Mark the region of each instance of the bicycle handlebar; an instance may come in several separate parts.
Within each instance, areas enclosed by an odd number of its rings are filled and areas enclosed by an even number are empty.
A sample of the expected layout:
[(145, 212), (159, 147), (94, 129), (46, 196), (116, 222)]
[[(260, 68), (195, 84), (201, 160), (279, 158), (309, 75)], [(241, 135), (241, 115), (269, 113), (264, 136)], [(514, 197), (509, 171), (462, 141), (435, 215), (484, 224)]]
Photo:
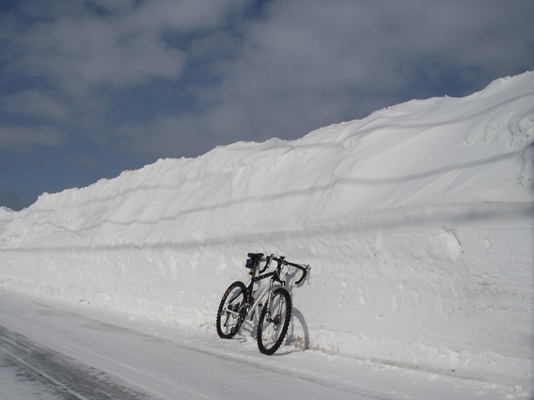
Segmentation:
[(299, 264), (286, 261), (284, 256), (278, 257), (274, 257), (276, 256), (272, 255), (269, 257), (273, 260), (278, 262), (278, 266), (280, 267), (284, 265), (288, 265), (296, 268), (302, 271), (302, 275), (299, 280), (295, 281), (295, 285), (298, 285), (303, 282), (306, 278), (309, 270), (310, 270), (310, 266), (308, 265)]

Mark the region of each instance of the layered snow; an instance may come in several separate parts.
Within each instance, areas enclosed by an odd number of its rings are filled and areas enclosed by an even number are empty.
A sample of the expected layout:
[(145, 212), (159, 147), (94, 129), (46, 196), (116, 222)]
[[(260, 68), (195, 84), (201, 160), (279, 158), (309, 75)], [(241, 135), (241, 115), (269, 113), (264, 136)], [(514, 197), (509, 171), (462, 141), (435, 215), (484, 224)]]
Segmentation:
[(294, 309), (289, 345), (475, 379), (532, 387), (534, 342), (533, 238), (534, 72), (498, 80), (479, 92), (463, 98), (436, 98), (412, 101), (378, 111), (366, 118), (318, 129), (296, 141), (273, 139), (263, 143), (241, 142), (215, 149), (196, 159), (166, 159), (83, 188), (42, 195), (34, 205), (17, 213), (0, 208), (0, 286), (38, 296), (213, 331), (216, 310), (224, 289), (235, 280), (246, 280), (245, 259), (248, 251), (287, 256), (288, 260), (311, 265), (310, 279), (301, 287), (291, 287)]

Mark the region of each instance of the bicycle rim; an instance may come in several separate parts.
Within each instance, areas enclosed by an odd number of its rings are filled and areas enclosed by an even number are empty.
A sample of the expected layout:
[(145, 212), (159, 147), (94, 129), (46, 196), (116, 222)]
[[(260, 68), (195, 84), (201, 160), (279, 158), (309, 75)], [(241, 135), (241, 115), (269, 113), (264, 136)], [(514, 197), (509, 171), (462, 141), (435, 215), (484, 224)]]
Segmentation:
[(217, 316), (216, 326), (219, 337), (224, 338), (232, 338), (237, 332), (237, 325), (239, 318), (239, 311), (245, 297), (245, 291), (246, 289), (244, 284), (240, 282), (234, 282), (226, 291), (221, 301)]
[(263, 308), (258, 326), (257, 339), (259, 351), (265, 354), (270, 355), (277, 351), (282, 343), (287, 332), (291, 315), (291, 299), (289, 293), (283, 288), (277, 288), (274, 292), (270, 302)]

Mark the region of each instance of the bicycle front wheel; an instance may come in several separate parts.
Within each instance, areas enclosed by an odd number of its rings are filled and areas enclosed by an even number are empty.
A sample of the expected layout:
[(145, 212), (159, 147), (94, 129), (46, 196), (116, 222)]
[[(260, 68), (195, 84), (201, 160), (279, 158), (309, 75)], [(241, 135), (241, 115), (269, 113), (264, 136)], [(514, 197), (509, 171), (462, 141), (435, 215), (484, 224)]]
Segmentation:
[(285, 289), (280, 287), (275, 290), (270, 300), (262, 310), (257, 331), (257, 342), (260, 352), (267, 355), (271, 355), (275, 353), (283, 342), (287, 332), (290, 320), (292, 307), (290, 293)]
[(246, 292), (246, 287), (242, 282), (238, 281), (232, 283), (225, 292), (221, 300), (217, 314), (216, 323), (217, 332), (220, 338), (229, 339), (236, 335), (238, 328), (239, 313), (242, 305), (244, 303)]

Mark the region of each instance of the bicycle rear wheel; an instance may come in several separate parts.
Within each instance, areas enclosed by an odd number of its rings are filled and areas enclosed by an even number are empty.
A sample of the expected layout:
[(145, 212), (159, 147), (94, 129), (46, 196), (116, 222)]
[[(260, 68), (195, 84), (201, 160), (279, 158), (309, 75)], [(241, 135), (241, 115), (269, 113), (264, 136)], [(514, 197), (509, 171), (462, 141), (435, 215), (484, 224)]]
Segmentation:
[(257, 331), (257, 342), (260, 352), (267, 355), (271, 355), (275, 353), (283, 342), (287, 332), (290, 320), (292, 308), (290, 293), (285, 289), (280, 287), (274, 290), (271, 300), (262, 310)]
[(225, 339), (229, 339), (236, 335), (237, 331), (237, 325), (239, 318), (239, 311), (245, 299), (246, 289), (245, 285), (241, 281), (237, 281), (232, 283), (225, 292), (221, 300), (218, 310), (216, 321), (216, 325), (218, 336)]

